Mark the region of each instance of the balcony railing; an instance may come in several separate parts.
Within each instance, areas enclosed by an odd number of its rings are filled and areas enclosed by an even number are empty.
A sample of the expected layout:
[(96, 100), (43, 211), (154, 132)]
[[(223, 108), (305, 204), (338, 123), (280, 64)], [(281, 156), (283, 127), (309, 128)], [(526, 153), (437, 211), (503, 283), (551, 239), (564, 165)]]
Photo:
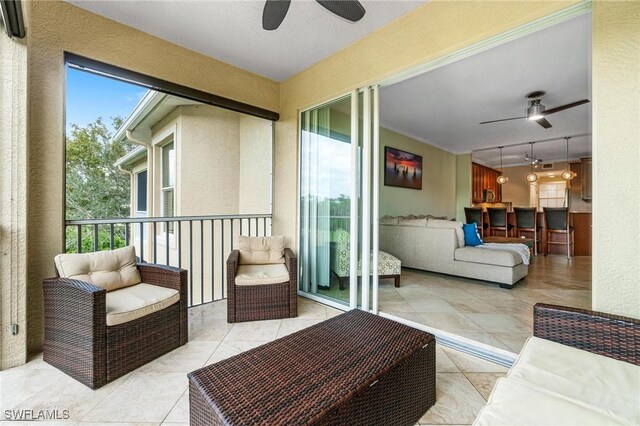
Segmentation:
[(194, 306), (225, 298), (226, 259), (236, 243), (239, 235), (256, 236), (271, 236), (272, 215), (217, 215), (212, 216), (145, 217), (114, 219), (98, 219), (70, 220), (66, 221), (65, 246), (68, 253), (78, 253), (114, 249), (134, 244), (139, 261), (174, 266), (189, 270), (189, 306)]

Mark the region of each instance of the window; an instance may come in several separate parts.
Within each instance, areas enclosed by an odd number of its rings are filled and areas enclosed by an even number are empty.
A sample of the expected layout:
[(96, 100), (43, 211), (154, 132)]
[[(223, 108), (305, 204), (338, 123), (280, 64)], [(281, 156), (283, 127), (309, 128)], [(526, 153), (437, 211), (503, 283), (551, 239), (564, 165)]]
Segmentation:
[(136, 211), (142, 213), (147, 213), (147, 169), (136, 174), (135, 184), (136, 186)]
[(566, 186), (564, 182), (551, 182), (547, 183), (541, 183), (539, 186), (539, 208), (548, 207), (564, 207), (565, 203), (565, 190)]
[[(176, 167), (174, 143), (172, 142), (162, 147), (162, 174), (161, 178), (162, 184), (162, 216), (167, 217), (173, 217), (175, 214), (175, 181)], [(174, 224), (169, 222), (166, 226), (168, 233), (174, 233)]]

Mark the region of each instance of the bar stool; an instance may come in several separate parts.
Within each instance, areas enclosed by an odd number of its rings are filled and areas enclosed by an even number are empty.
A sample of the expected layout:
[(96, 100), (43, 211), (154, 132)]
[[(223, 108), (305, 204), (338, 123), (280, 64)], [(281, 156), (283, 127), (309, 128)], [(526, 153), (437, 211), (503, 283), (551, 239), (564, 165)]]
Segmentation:
[(481, 236), (484, 237), (487, 227), (488, 229), (489, 224), (484, 222), (484, 217), (483, 213), (482, 208), (478, 207), (464, 207), (466, 223), (468, 224), (472, 223), (476, 223), (478, 231), (480, 229)]
[(538, 252), (537, 248), (540, 237), (539, 231), (541, 228), (537, 222), (537, 215), (536, 208), (530, 207), (514, 207), (515, 223), (515, 236), (519, 238), (522, 232), (533, 233), (534, 245), (534, 252), (536, 256)]
[(488, 207), (487, 210), (489, 218), (489, 233), (492, 237), (494, 231), (504, 231), (505, 237), (509, 237), (510, 232), (514, 226), (508, 223), (507, 218), (507, 208), (495, 208)]
[[(567, 257), (569, 258), (573, 255), (574, 241), (574, 230), (569, 221), (569, 209), (565, 207), (561, 208), (552, 208), (544, 207), (543, 209), (544, 213), (546, 233), (545, 237), (546, 241), (545, 256), (549, 253), (549, 249), (551, 244), (567, 245)], [(552, 241), (551, 236), (555, 234), (563, 234), (566, 236), (564, 242), (560, 241)]]

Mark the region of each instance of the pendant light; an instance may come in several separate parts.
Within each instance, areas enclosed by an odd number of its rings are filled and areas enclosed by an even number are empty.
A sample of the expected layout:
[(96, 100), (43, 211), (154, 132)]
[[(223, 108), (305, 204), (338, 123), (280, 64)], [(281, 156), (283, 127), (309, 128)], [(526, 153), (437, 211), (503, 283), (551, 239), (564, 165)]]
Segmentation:
[(533, 157), (534, 159), (533, 148), (534, 142), (530, 142), (530, 161), (529, 159), (530, 167), (530, 173), (526, 176), (526, 180), (531, 183), (535, 183), (538, 179), (538, 175), (537, 174), (533, 172)]
[(499, 147), (500, 151), (500, 175), (496, 178), (497, 183), (501, 185), (507, 182), (508, 182), (509, 178), (503, 174), (503, 158), (502, 153), (503, 147), (501, 146)]
[(566, 181), (569, 181), (573, 179), (577, 174), (574, 172), (570, 170), (569, 157), (569, 141), (570, 137), (565, 137), (566, 143), (566, 156), (567, 170), (563, 171), (561, 175), (562, 179)]

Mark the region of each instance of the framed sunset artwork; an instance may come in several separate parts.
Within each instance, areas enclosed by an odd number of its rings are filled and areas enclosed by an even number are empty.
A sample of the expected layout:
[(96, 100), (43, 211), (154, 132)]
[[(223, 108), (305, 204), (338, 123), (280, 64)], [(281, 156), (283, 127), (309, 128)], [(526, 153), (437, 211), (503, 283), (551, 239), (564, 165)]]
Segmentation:
[(384, 186), (393, 186), (421, 190), (422, 188), (422, 177), (423, 171), (422, 156), (386, 146), (385, 151)]

